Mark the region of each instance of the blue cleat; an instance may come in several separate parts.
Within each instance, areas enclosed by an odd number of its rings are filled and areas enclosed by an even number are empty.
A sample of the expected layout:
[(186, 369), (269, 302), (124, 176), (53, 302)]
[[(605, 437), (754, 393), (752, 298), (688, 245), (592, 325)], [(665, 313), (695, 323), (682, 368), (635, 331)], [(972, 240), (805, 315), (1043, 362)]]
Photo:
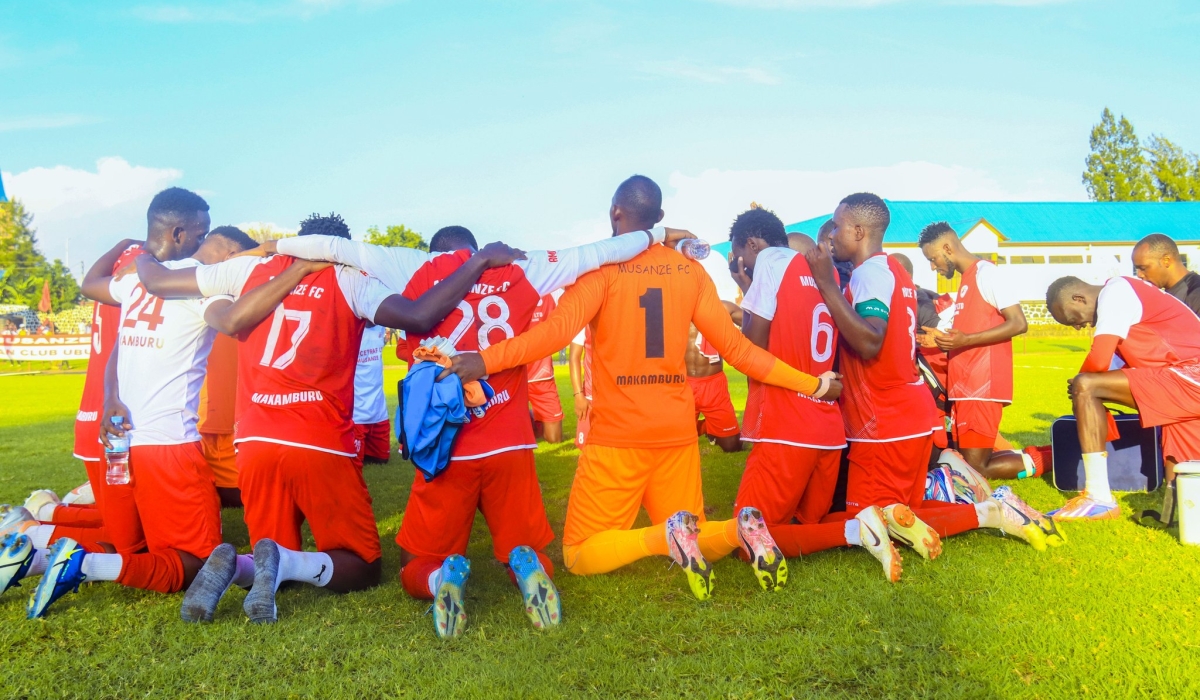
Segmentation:
[(925, 500), (934, 500), (949, 503), (956, 503), (953, 474), (948, 467), (940, 465), (934, 469), (928, 471), (926, 477)]
[(524, 600), (525, 613), (535, 628), (539, 630), (558, 626), (561, 621), (561, 601), (558, 591), (532, 548), (522, 545), (513, 549), (509, 557), (509, 562)]
[(33, 561), (34, 551), (31, 540), (25, 535), (11, 533), (0, 539), (0, 594), (15, 586), (25, 577)]
[(86, 576), (82, 573), (82, 565), (85, 555), (83, 548), (73, 539), (63, 538), (54, 543), (48, 552), (45, 572), (31, 596), (27, 608), (28, 620), (42, 617), (50, 605), (68, 592), (77, 592), (80, 584), (86, 580)]
[(465, 628), (466, 616), (463, 597), (463, 591), (470, 572), (470, 562), (464, 557), (456, 554), (449, 557), (443, 562), (441, 569), (441, 583), (435, 593), (433, 609), (435, 628), (438, 636), (444, 640), (460, 636)]

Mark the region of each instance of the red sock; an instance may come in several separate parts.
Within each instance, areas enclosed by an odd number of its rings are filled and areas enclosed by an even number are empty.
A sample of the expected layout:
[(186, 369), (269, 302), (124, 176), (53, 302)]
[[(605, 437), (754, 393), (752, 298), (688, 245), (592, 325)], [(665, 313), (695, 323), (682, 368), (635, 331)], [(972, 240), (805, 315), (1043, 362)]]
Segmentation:
[(87, 527), (55, 525), (54, 530), (49, 540), (50, 545), (61, 539), (68, 538), (75, 540), (86, 552), (99, 553), (109, 551), (99, 544), (103, 542), (112, 543), (104, 527)]
[(117, 582), (124, 586), (163, 593), (174, 593), (182, 590), (184, 579), (184, 567), (179, 555), (174, 549), (156, 552), (123, 555), (123, 567)]
[(825, 523), (796, 525), (792, 524), (768, 526), (769, 531), (785, 557), (796, 557), (834, 548), (848, 546), (845, 534), (845, 524), (844, 520)]
[(91, 505), (82, 506), (70, 505), (59, 505), (54, 510), (50, 522), (56, 525), (67, 525), (79, 527), (89, 527), (96, 528), (103, 526), (103, 520), (98, 509)]
[(444, 559), (435, 557), (422, 556), (409, 561), (401, 570), (400, 577), (404, 589), (413, 598), (423, 600), (433, 600), (434, 592), (429, 589), (428, 581), (431, 574), (442, 566)]
[[(554, 573), (554, 568), (550, 559), (543, 553), (539, 551), (534, 553), (536, 553), (537, 557), (548, 577), (553, 579)], [(517, 586), (517, 582), (515, 574), (510, 567), (506, 566), (506, 570), (510, 579), (514, 586)]]
[[(914, 509), (914, 513), (937, 532), (939, 536), (943, 538), (976, 529), (980, 526), (974, 505), (951, 504), (925, 501), (920, 509)], [(925, 507), (930, 503), (937, 503), (938, 507)]]

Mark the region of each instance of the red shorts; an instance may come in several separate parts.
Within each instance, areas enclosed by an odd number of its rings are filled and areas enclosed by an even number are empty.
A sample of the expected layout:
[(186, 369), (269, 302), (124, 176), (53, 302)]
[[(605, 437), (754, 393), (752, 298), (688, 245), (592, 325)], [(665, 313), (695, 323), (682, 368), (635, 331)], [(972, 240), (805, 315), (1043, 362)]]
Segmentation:
[(307, 448), (257, 441), (238, 442), (237, 459), (244, 514), (252, 545), (261, 539), (268, 538), (288, 549), (299, 550), (303, 549), (300, 526), (307, 519), (318, 551), (349, 550), (370, 564), (381, 558), (382, 552), (369, 494), (360, 470), (354, 466), (352, 458)]
[(745, 505), (759, 509), (768, 525), (788, 524), (794, 520), (805, 524), (818, 522), (829, 512), (834, 496), (841, 453), (841, 449), (820, 449), (767, 442), (755, 442), (748, 456), (733, 510), (736, 515)]
[(365, 458), (386, 462), (390, 459), (391, 439), (391, 425), (389, 419), (377, 423), (362, 425), (356, 423), (353, 427), (358, 454), (354, 459), (355, 466), (362, 468)]
[(1004, 404), (996, 401), (969, 400), (952, 402), (953, 436), (958, 447), (967, 449), (984, 448), (994, 448), (999, 430)]
[(697, 417), (703, 414), (705, 421), (704, 433), (716, 438), (733, 436), (739, 434), (740, 429), (732, 402), (730, 397), (727, 378), (723, 371), (706, 377), (696, 378), (688, 377), (687, 380), (693, 392)]
[(564, 416), (555, 381), (551, 380), (528, 382), (528, 394), (535, 421), (545, 423), (561, 422)]
[[(184, 444), (135, 446), (130, 449), (129, 466), (137, 516), (145, 537), (146, 548), (151, 551), (178, 550), (202, 559), (207, 557), (222, 541), (219, 499), (210, 468), (204, 458), (199, 441)], [(106, 499), (122, 487), (108, 486)], [(111, 531), (110, 516), (105, 512), (105, 527)]]
[(83, 461), (91, 463), (100, 461), (103, 455), (104, 448), (99, 439), (99, 419), (88, 421), (82, 421), (77, 418), (74, 425), (74, 443), (73, 456)]
[(1164, 457), (1177, 462), (1200, 460), (1200, 379), (1199, 372), (1185, 368), (1126, 368), (1122, 369), (1127, 378), (1144, 427), (1162, 426), (1163, 446)]
[(215, 480), (215, 485), (219, 488), (237, 488), (238, 480), (236, 462), (236, 451), (234, 446), (232, 433), (201, 433), (201, 446), (203, 454)]
[(924, 499), (926, 474), (934, 436), (927, 435), (890, 442), (851, 442), (848, 453), (849, 466), (846, 497), (847, 514), (852, 516), (864, 508), (873, 505), (883, 507), (897, 503), (903, 503), (915, 508), (920, 506)]
[(415, 555), (445, 558), (452, 554), (465, 554), (476, 511), (482, 512), (492, 536), (494, 555), (499, 561), (506, 561), (512, 549), (523, 544), (541, 551), (555, 538), (546, 517), (532, 449), (519, 449), (471, 460), (452, 461), (446, 470), (428, 482), (417, 472), (396, 542), (403, 550)]

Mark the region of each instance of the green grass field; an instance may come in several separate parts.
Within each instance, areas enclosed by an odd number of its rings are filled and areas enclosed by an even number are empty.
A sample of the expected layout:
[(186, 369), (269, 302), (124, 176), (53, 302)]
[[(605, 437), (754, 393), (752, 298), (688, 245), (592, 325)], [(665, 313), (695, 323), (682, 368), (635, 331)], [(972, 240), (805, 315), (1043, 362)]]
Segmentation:
[[(304, 586), (279, 592), (280, 621), (274, 626), (251, 626), (243, 615), (239, 589), (225, 596), (213, 625), (193, 626), (178, 621), (180, 595), (165, 596), (96, 583), (58, 602), (44, 621), (24, 620), (27, 585), (0, 598), (0, 698), (13, 697), (536, 697), (569, 696), (705, 697), (852, 696), (891, 697), (1194, 697), (1199, 694), (1200, 550), (1180, 545), (1173, 535), (1135, 525), (1130, 514), (1157, 503), (1156, 495), (1124, 495), (1122, 521), (1066, 525), (1069, 545), (1042, 553), (988, 531), (948, 539), (942, 558), (928, 564), (909, 552), (902, 582), (889, 586), (875, 560), (863, 550), (840, 550), (793, 561), (788, 587), (774, 594), (763, 593), (744, 564), (729, 559), (716, 563), (717, 588), (710, 602), (697, 603), (666, 559), (645, 560), (614, 574), (585, 578), (559, 573), (565, 621), (559, 630), (539, 634), (528, 624), (479, 518), (469, 553), (474, 566), (467, 594), (469, 631), (457, 642), (439, 643), (424, 603), (408, 599), (397, 581), (398, 553), (394, 543), (414, 470), (396, 457), (391, 464), (366, 467), (384, 552), (385, 584), (370, 592), (340, 596)], [(82, 481), (83, 469), (71, 456), (72, 426), (83, 375), (0, 376), (0, 502), (21, 502), (32, 488), (69, 489)], [(1045, 443), (1052, 418), (1069, 411), (1064, 383), (1082, 361), (1083, 341), (1038, 338), (1016, 355), (1016, 402), (1005, 414), (1003, 433), (1018, 444)], [(539, 446), (537, 457), (546, 505), (556, 533), (561, 531), (577, 451), (572, 444)], [(727, 456), (701, 443), (708, 516), (727, 519), (746, 455)], [(1047, 482), (1013, 482), (1017, 492), (1037, 508), (1052, 509), (1064, 500)], [(226, 539), (248, 552), (248, 539), (238, 510), (224, 513)], [(745, 403), (744, 381), (731, 381), (735, 404)], [(560, 394), (570, 396), (564, 367), (559, 368)], [(573, 415), (567, 404), (567, 435), (572, 433)], [(562, 566), (556, 540), (549, 555)], [(399, 370), (387, 371), (387, 384), (393, 386)]]

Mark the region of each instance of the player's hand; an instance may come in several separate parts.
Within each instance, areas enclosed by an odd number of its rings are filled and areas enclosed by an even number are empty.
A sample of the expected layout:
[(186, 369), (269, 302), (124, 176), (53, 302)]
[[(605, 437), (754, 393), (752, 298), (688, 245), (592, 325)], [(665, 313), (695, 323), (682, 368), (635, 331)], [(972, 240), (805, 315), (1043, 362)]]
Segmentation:
[(695, 239), (698, 237), (687, 230), (670, 228), (665, 228), (666, 236), (665, 235), (664, 245), (672, 247), (679, 241), (685, 239)]
[(476, 352), (461, 352), (451, 358), (451, 365), (443, 370), (438, 377), (439, 381), (447, 377), (451, 374), (456, 374), (463, 384), (481, 379), (487, 374), (486, 367), (481, 355)]
[(303, 271), (305, 276), (325, 269), (332, 266), (332, 263), (323, 261), (297, 260), (291, 263)]
[(489, 268), (501, 267), (510, 264), (515, 261), (526, 259), (525, 252), (519, 249), (513, 248), (499, 241), (490, 243), (480, 250), (477, 254), (483, 257), (484, 260)]
[(748, 290), (752, 281), (751, 277), (746, 271), (743, 258), (740, 256), (730, 262), (730, 270), (732, 278), (744, 295)]
[(815, 281), (820, 285), (838, 287), (834, 264), (829, 243), (816, 245), (805, 254)]
[(843, 386), (841, 381), (842, 375), (832, 371), (828, 371), (817, 376), (821, 383), (814, 398), (830, 401), (834, 401), (840, 396)]
[(266, 257), (277, 253), (277, 241), (271, 240), (261, 243), (256, 247), (236, 254), (231, 257)]
[[(101, 419), (100, 434), (100, 439), (106, 448), (111, 448), (110, 437), (124, 437), (127, 430), (133, 428), (129, 418), (130, 412), (127, 406), (119, 400), (106, 401)], [(119, 416), (121, 420), (121, 427), (112, 424), (113, 416)]]
[(948, 351), (968, 346), (969, 342), (968, 335), (960, 330), (952, 328), (934, 336), (935, 343), (941, 350)]
[(574, 411), (578, 422), (582, 422), (589, 415), (591, 402), (583, 392), (577, 392), (574, 397)]

